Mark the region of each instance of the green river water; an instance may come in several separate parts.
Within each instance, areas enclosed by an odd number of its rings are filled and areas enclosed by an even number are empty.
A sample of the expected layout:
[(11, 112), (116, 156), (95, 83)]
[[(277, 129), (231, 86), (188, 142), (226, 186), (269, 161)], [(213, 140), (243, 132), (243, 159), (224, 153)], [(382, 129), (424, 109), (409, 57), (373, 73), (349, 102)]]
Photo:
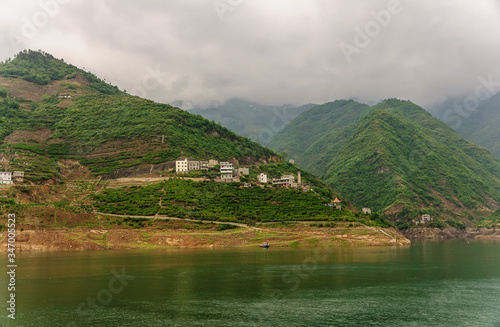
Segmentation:
[(176, 249), (63, 253), (17, 253), (16, 284), (16, 320), (9, 319), (7, 309), (8, 291), (7, 258), (5, 254), (0, 256), (1, 277), (0, 284), (1, 309), (0, 326), (243, 326), (500, 326), (500, 243), (486, 242), (449, 241), (441, 242), (417, 243), (407, 247), (270, 248), (228, 249)]

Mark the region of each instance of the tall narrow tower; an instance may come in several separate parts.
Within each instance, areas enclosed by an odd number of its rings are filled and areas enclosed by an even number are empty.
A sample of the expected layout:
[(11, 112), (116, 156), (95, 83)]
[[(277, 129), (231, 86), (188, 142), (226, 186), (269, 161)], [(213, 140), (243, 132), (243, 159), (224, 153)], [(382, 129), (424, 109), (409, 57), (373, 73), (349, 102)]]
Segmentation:
[(298, 185), (301, 185), (301, 173), (302, 172), (298, 171)]

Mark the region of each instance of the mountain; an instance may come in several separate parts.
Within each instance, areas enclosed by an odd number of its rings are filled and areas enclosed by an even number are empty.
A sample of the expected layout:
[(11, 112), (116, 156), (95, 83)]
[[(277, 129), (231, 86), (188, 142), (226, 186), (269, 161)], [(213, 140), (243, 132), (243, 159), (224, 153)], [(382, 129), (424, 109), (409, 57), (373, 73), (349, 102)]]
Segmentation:
[(267, 106), (252, 102), (245, 101), (237, 99), (231, 99), (220, 105), (204, 109), (196, 108), (189, 110), (192, 113), (198, 114), (209, 120), (217, 122), (238, 134), (249, 138), (263, 145), (267, 144), (273, 135), (280, 131), (283, 127), (301, 113), (315, 106), (314, 104), (310, 104), (297, 107), (291, 105), (275, 106)]
[[(119, 228), (122, 223), (128, 221), (135, 228), (143, 226), (144, 221), (157, 215), (186, 219), (227, 221), (241, 227), (241, 223), (254, 224), (258, 222), (286, 222), (300, 220), (326, 221), (331, 228), (337, 222), (348, 228), (355, 220), (373, 226), (389, 227), (384, 217), (375, 216), (355, 216), (349, 203), (345, 200), (342, 206), (334, 209), (331, 203), (334, 197), (340, 196), (315, 176), (290, 163), (285, 162), (271, 150), (201, 116), (167, 105), (129, 95), (92, 74), (43, 52), (26, 50), (20, 53), (12, 60), (0, 63), (0, 169), (4, 171), (24, 171), (24, 180), (16, 179), (14, 185), (1, 188), (5, 191), (0, 196), (0, 209), (6, 212), (11, 210), (24, 219), (18, 227), (33, 230), (57, 227)], [(219, 171), (217, 166), (205, 171), (192, 171), (179, 176), (171, 169), (176, 166), (173, 161), (181, 157), (190, 157), (201, 160), (215, 159), (232, 162), (237, 168), (245, 165), (247, 173), (237, 181), (223, 183), (214, 179)], [(258, 177), (264, 172), (270, 180), (291, 174), (296, 180), (301, 176), (302, 186), (296, 188), (260, 183)], [(109, 214), (148, 216), (138, 218), (142, 225), (134, 224), (136, 218), (109, 218)]]
[(460, 135), (474, 143), (482, 146), (488, 149), (494, 155), (500, 159), (500, 129), (497, 128), (500, 126), (500, 93), (497, 93), (496, 95), (478, 104), (476, 109), (474, 105), (469, 111), (465, 106), (464, 100), (457, 98), (451, 98), (433, 107), (430, 111), (434, 116), (439, 118), (457, 131)]
[(337, 101), (314, 108), (300, 115), (275, 136), (269, 146), (278, 152), (285, 151), (293, 155), (300, 166), (316, 174), (359, 207), (368, 207), (377, 211), (383, 211), (399, 222), (400, 227), (409, 226), (414, 217), (427, 213), (436, 218), (436, 222), (455, 224), (458, 217), (460, 223), (469, 223), (477, 218), (488, 216), (500, 207), (500, 162), (484, 149), (465, 140), (459, 134), (418, 106), (408, 101), (389, 99), (371, 107), (351, 101)]
[(26, 159), (12, 160), (10, 169), (22, 169), (21, 164), (33, 162), (25, 169), (33, 179), (48, 179), (57, 172), (57, 158), (77, 159), (96, 175), (108, 174), (120, 168), (159, 163), (185, 156), (201, 159), (237, 160), (250, 163), (263, 163), (277, 160), (276, 155), (270, 150), (215, 123), (177, 108), (129, 95), (108, 84), (91, 74), (43, 52), (23, 51), (11, 61), (0, 64), (0, 120), (0, 138), (4, 152), (13, 149), (26, 150)]
[(457, 132), (467, 139), (490, 150), (496, 157), (500, 159), (500, 129), (498, 128), (500, 125), (500, 93), (497, 93), (495, 96), (480, 104), (476, 110), (474, 111), (465, 119), (457, 130)]
[[(290, 123), (269, 142), (268, 146), (273, 149), (277, 149), (279, 153), (285, 152), (290, 159), (294, 159), (297, 164), (302, 167), (319, 172), (325, 172), (322, 168), (329, 160), (330, 153), (338, 152), (346, 140), (344, 136), (345, 132), (345, 127), (364, 116), (371, 110), (368, 105), (356, 102), (352, 100), (338, 100), (332, 102), (317, 106), (303, 113)], [(310, 160), (311, 156), (315, 157), (315, 160)]]

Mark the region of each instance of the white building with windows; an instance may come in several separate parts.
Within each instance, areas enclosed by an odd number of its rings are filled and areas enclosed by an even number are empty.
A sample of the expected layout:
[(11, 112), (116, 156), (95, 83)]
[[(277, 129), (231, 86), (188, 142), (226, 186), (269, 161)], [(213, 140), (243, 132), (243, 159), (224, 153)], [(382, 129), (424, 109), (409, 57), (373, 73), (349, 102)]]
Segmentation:
[(295, 182), (295, 177), (292, 175), (284, 175), (279, 179), (273, 179), (272, 182), (273, 184), (280, 185), (291, 186), (291, 184)]
[(176, 173), (181, 173), (190, 171), (188, 169), (188, 159), (186, 158), (182, 160), (176, 160)]
[(233, 164), (229, 162), (222, 162), (221, 161), (220, 166), (221, 179), (225, 180), (234, 178), (233, 177)]
[(0, 184), (13, 184), (12, 181), (12, 173), (10, 172), (0, 172)]
[(262, 172), (259, 176), (259, 182), (262, 183), (268, 183), (268, 178), (267, 174), (263, 173)]

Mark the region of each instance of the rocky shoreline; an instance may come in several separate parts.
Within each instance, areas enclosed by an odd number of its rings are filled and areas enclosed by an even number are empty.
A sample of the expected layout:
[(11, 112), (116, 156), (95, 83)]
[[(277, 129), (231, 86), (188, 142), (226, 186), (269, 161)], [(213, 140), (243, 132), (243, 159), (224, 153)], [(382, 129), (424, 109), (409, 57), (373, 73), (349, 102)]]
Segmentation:
[[(264, 242), (269, 242), (272, 247), (341, 246), (387, 246), (410, 245), (410, 241), (393, 228), (383, 229), (361, 226), (356, 227), (318, 228), (297, 225), (292, 227), (258, 228), (240, 228), (222, 231), (212, 230), (166, 229), (143, 228), (139, 229), (125, 228), (103, 229), (68, 228), (25, 230), (16, 232), (16, 251), (86, 251), (170, 247), (189, 248), (255, 247)], [(2, 232), (0, 236), (0, 252), (7, 252), (6, 232)]]
[(438, 241), (455, 239), (486, 240), (500, 240), (500, 229), (492, 228), (493, 229), (483, 228), (474, 228), (458, 229), (453, 227), (449, 227), (444, 229), (434, 228), (414, 228), (403, 231), (403, 235), (412, 241), (417, 240), (421, 241), (425, 240)]

